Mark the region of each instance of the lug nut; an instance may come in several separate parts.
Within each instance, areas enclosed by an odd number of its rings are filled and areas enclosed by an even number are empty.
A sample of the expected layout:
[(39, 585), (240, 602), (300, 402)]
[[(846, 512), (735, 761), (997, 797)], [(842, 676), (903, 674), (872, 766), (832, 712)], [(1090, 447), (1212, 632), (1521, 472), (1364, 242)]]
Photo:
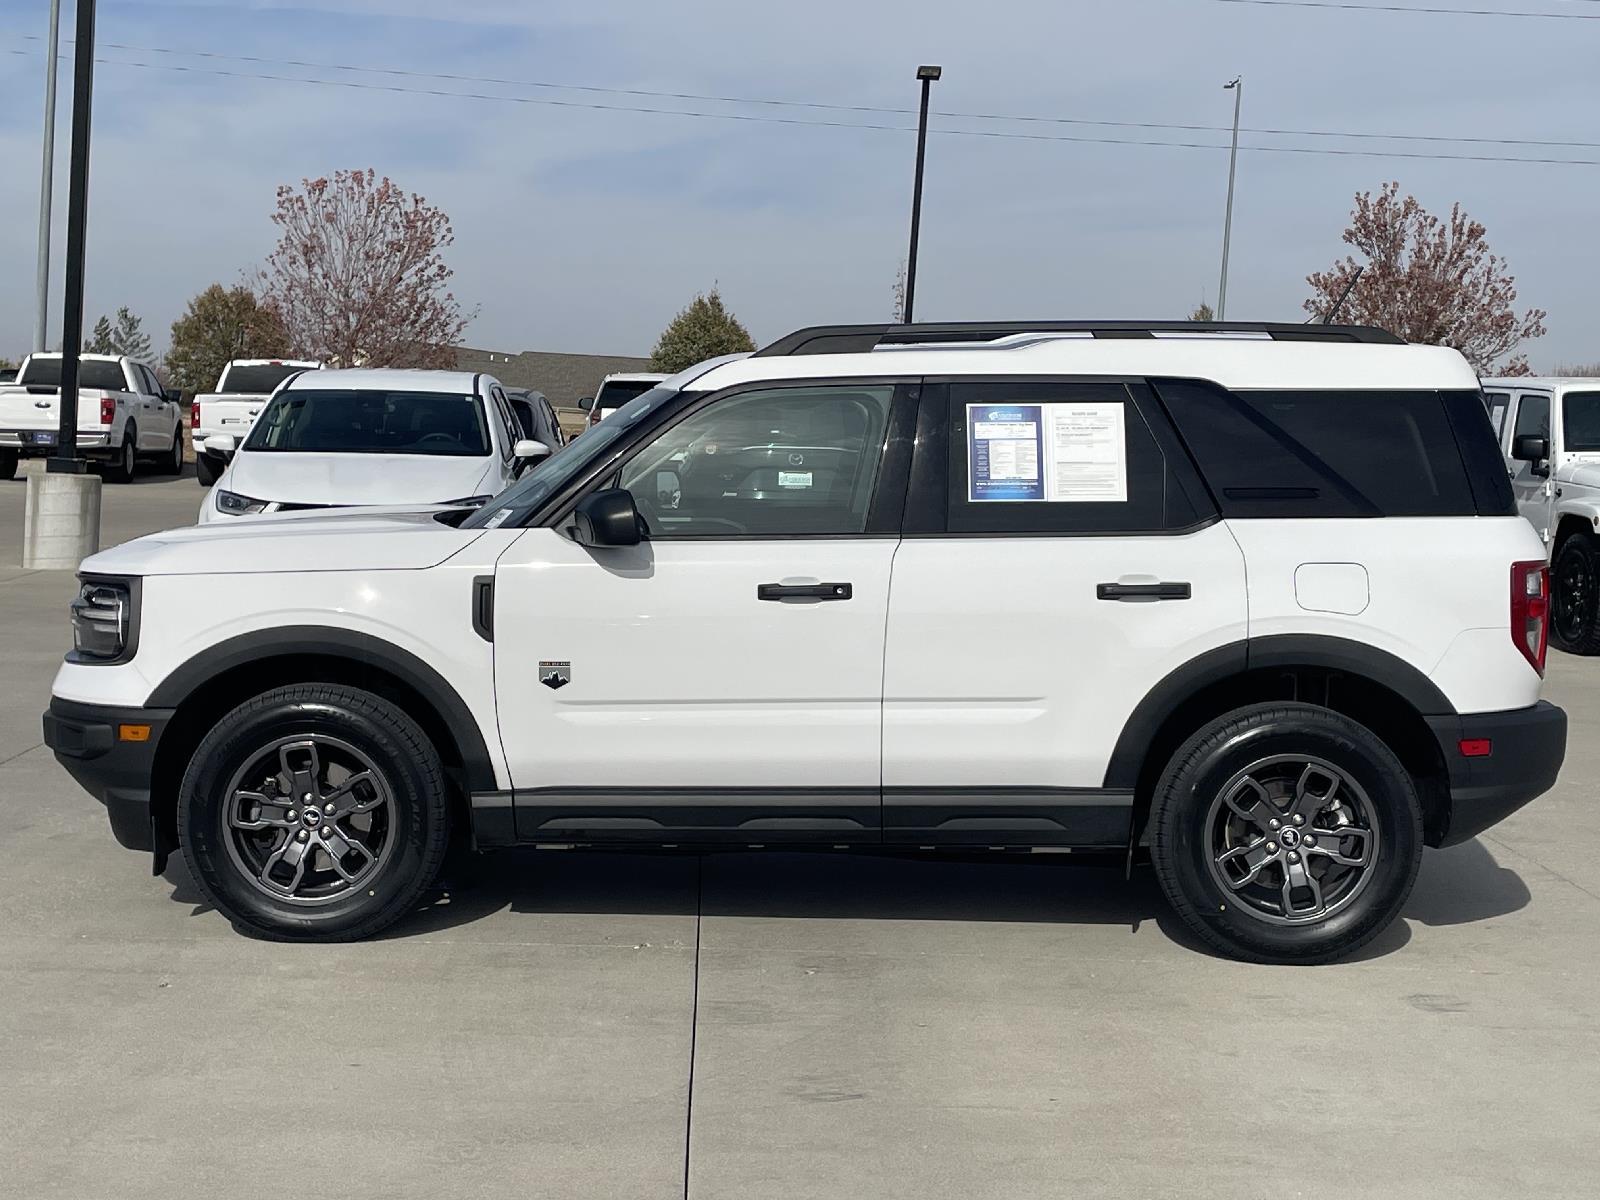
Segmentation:
[(287, 812), (287, 819), (292, 821), (298, 819), (298, 814), (296, 810), (291, 808)]
[(313, 799), (313, 795), (310, 791), (303, 794), (303, 802), (310, 803)]
[(308, 832), (302, 829), (298, 834), (298, 840), (305, 841), (308, 839)]
[(1278, 846), (1276, 842), (1268, 842), (1266, 848), (1267, 852), (1270, 854), (1274, 854), (1278, 852)]
[(1274, 818), (1269, 821), (1269, 827), (1275, 830), (1280, 827), (1281, 823), (1278, 819)]
[(1316, 844), (1316, 840), (1315, 837), (1309, 835), (1305, 837), (1303, 844), (1308, 848), (1315, 848)]
[(331, 802), (324, 805), (324, 813), (328, 815), (333, 815), (335, 811), (335, 805)]
[(1303, 815), (1297, 813), (1292, 818), (1295, 825), (1300, 825), (1304, 823), (1304, 819)]
[(1290, 863), (1298, 863), (1300, 860), (1300, 855), (1296, 852), (1291, 851), (1288, 856)]

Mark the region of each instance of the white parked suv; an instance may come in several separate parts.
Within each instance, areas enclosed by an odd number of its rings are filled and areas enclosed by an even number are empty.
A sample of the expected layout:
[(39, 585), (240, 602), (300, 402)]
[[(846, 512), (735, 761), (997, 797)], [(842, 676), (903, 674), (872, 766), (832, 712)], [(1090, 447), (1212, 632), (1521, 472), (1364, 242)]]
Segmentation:
[[(183, 424), (178, 391), (163, 388), (152, 369), (125, 356), (85, 353), (80, 356), (76, 421), (76, 442), (81, 456), (102, 464), (106, 478), (121, 484), (133, 481), (138, 459), (155, 460), (167, 473), (180, 474), (183, 464)], [(20, 458), (52, 455), (59, 436), (62, 359), (60, 352), (31, 354), (24, 359), (15, 382), (0, 386), (0, 479), (13, 478)]]
[(217, 434), (203, 441), (204, 453), (229, 462), (200, 506), (200, 524), (244, 516), (355, 506), (479, 504), (503, 490), (531, 463), (550, 454), (553, 448), (524, 437), (500, 382), (483, 374), (441, 371), (352, 369), (307, 371), (290, 377), (281, 385), (242, 438)]
[(1355, 327), (1054, 324), (858, 326), (801, 331), (746, 359), (688, 370), (650, 390), (481, 509), (247, 521), (153, 534), (86, 559), (72, 613), (76, 647), (55, 680), (44, 736), (68, 770), (106, 805), (118, 840), (164, 858), (181, 847), (206, 895), (242, 929), (284, 939), (350, 939), (375, 933), (416, 906), (454, 838), (476, 848), (658, 845), (1028, 853), (1066, 849), (1149, 856), (1170, 901), (1203, 940), (1241, 959), (1314, 963), (1350, 953), (1393, 920), (1414, 884), (1424, 846), (1461, 843), (1552, 786), (1565, 753), (1566, 715), (1541, 699), (1547, 573), (1541, 543), (1517, 511), (1474, 375), (1459, 354)]
[(1600, 591), (1600, 378), (1527, 378), (1485, 379), (1482, 386), (1501, 445), (1519, 510), (1532, 524), (1549, 553), (1551, 568), (1551, 638), (1556, 646), (1573, 654), (1600, 654), (1600, 614), (1597, 610), (1597, 595)]

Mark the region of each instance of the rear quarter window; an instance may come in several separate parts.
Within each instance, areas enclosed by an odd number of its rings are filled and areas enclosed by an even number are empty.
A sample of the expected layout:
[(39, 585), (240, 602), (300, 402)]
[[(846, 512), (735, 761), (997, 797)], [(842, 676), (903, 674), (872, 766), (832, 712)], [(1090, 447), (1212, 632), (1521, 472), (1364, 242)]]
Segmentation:
[(1465, 393), (1468, 411), (1458, 412), (1454, 394), (1437, 391), (1368, 391), (1288, 390), (1232, 392), (1207, 382), (1166, 380), (1155, 385), (1226, 517), (1458, 516), (1501, 511), (1501, 491), (1509, 508), (1509, 489), (1486, 409), (1475, 393)]

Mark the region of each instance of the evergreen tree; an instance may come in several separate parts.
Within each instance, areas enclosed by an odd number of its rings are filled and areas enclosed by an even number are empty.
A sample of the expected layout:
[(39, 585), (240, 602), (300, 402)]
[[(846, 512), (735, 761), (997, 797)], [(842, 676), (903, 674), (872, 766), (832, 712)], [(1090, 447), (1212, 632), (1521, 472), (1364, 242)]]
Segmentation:
[(754, 350), (755, 346), (748, 331), (725, 307), (718, 289), (714, 286), (707, 294), (699, 295), (677, 315), (660, 336), (650, 360), (651, 370), (675, 373), (704, 360), (721, 355)]

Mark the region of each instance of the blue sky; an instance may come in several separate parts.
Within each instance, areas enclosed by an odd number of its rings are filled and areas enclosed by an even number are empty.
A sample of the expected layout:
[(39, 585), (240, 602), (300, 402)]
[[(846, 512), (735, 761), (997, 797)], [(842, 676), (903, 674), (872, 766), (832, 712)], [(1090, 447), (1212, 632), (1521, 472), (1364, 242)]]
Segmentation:
[[(454, 291), (476, 312), (467, 340), (489, 348), (646, 353), (661, 327), (695, 292), (716, 284), (760, 342), (807, 323), (887, 319), (905, 239), (915, 135), (902, 131), (750, 122), (372, 90), (388, 85), (540, 100), (903, 126), (909, 116), (660, 99), (563, 89), (411, 78), (180, 55), (192, 51), (586, 86), (904, 108), (915, 104), (917, 63), (942, 63), (936, 111), (1223, 126), (1232, 118), (1226, 79), (1244, 74), (1246, 127), (1598, 142), (1600, 21), (1539, 21), (1278, 8), (1204, 0), (1023, 0), (986, 6), (940, 0), (765, 5), (736, 0), (325, 0), (321, 4), (100, 0), (98, 40), (111, 64), (97, 68), (87, 304), (89, 319), (124, 303), (143, 316), (159, 347), (188, 297), (215, 280), (230, 284), (271, 249), (273, 188), (342, 167), (372, 167), (444, 207), (456, 227)], [(923, 319), (1181, 316), (1216, 291), (1228, 155), (1222, 150), (935, 135), (930, 140), (918, 304)], [(1298, 321), (1306, 274), (1333, 262), (1353, 193), (1395, 178), (1437, 212), (1460, 200), (1516, 274), (1523, 305), (1548, 309), (1550, 335), (1530, 348), (1535, 367), (1600, 359), (1596, 312), (1598, 167), (1244, 152), (1240, 159), (1229, 316)], [(0, 0), (0, 355), (25, 351), (31, 335), (46, 0)], [(1387, 142), (1247, 134), (1244, 144), (1600, 160), (1599, 149)], [(943, 128), (1225, 144), (1227, 134), (940, 118)], [(70, 69), (63, 64), (52, 339), (58, 337)], [(1600, 14), (1600, 6), (1566, 0), (1504, 0), (1504, 6)], [(361, 83), (364, 89), (203, 73), (218, 70)]]

